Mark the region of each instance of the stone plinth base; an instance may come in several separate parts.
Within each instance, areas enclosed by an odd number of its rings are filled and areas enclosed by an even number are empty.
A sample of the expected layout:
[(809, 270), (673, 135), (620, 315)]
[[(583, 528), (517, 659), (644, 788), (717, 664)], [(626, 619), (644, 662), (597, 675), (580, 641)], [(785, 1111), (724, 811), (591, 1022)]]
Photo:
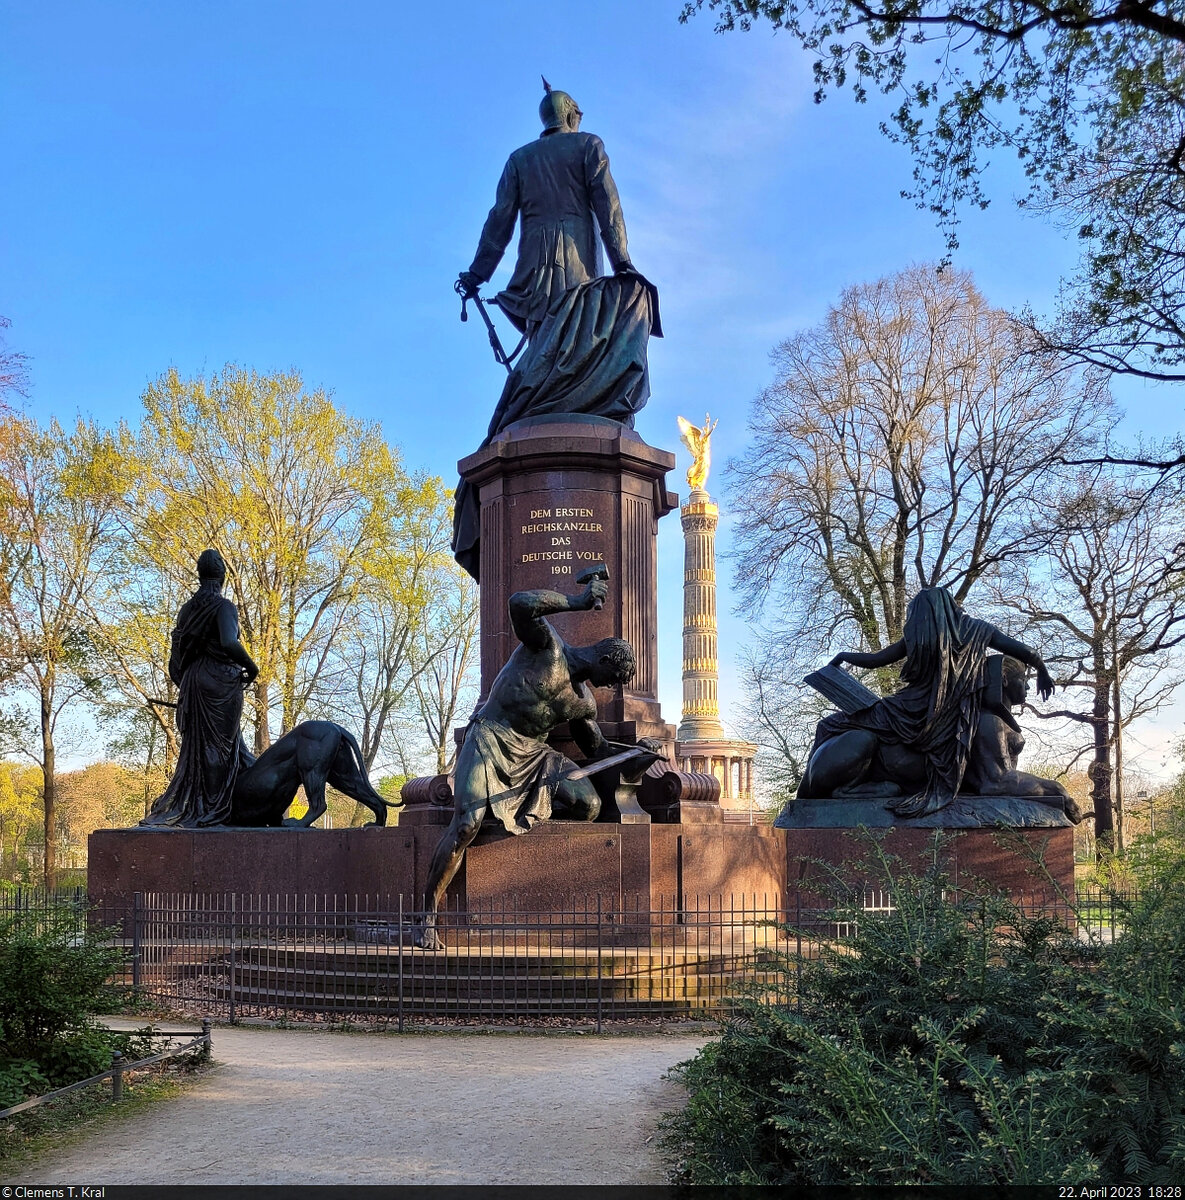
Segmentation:
[(137, 893), (318, 895), (343, 899), (364, 895), (422, 895), (431, 853), (440, 831), (434, 829), (426, 844), (413, 830), (392, 827), (321, 830), (290, 829), (100, 830), (89, 837), (88, 893), (94, 902), (119, 903)]
[(865, 826), (870, 828), (965, 829), (992, 827), (1015, 828), (1071, 828), (1072, 823), (1061, 808), (1026, 797), (959, 794), (944, 808), (923, 817), (906, 819), (896, 816), (885, 807), (886, 800), (854, 798), (794, 799), (780, 813), (775, 823), (778, 828), (846, 828)]
[[(619, 911), (623, 905), (667, 909), (697, 895), (777, 896), (785, 885), (785, 835), (767, 828), (714, 825), (621, 825), (554, 821), (518, 837), (481, 838), (471, 847), (449, 894), (450, 908), (506, 904), (560, 910), (602, 898), (603, 911)], [(92, 901), (119, 905), (136, 893), (311, 895), (351, 903), (358, 897), (403, 895), (411, 908), (421, 905), (432, 853), (443, 830), (439, 824), (330, 830), (106, 830), (90, 835), (88, 888)]]
[[(988, 889), (1007, 893), (1017, 900), (1055, 898), (1059, 892), (1072, 897), (1074, 886), (1073, 826), (1037, 829), (980, 828), (943, 830), (940, 859), (955, 886), (971, 890)], [(832, 903), (835, 893), (825, 864), (835, 869), (845, 886), (892, 890), (874, 862), (870, 838), (875, 836), (883, 851), (902, 860), (914, 873), (923, 873), (932, 861), (935, 830), (897, 826), (870, 834), (866, 828), (785, 828), (787, 856), (786, 874), (788, 891), (801, 890), (803, 904)]]
[[(602, 900), (603, 912), (694, 905), (696, 897), (767, 897), (771, 905), (782, 894), (803, 891), (803, 904), (830, 903), (825, 870), (814, 859), (835, 866), (849, 885), (886, 886), (872, 867), (858, 865), (869, 857), (868, 832), (849, 828), (780, 829), (712, 823), (616, 824), (554, 821), (519, 837), (493, 836), (473, 844), (448, 896), (450, 908), (501, 906), (562, 910)], [(136, 893), (316, 896), (349, 905), (364, 897), (404, 897), (408, 908), (421, 906), (431, 855), (445, 826), (425, 823), (380, 829), (300, 830), (106, 830), (90, 835), (88, 890), (93, 901), (119, 906)], [(945, 831), (943, 852), (956, 885), (972, 888), (977, 880), (1020, 898), (1073, 890), (1073, 827), (1046, 829), (977, 829)], [(878, 834), (886, 851), (923, 870), (928, 858), (934, 831), (896, 827)]]

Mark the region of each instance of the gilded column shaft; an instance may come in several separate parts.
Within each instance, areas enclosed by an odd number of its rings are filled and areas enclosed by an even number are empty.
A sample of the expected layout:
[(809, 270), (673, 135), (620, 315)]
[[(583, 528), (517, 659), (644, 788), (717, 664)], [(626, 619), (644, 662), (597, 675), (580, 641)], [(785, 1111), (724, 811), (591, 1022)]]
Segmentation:
[(719, 717), (715, 552), (714, 542), (719, 510), (704, 490), (696, 488), (680, 511), (685, 542), (683, 657), (683, 704), (679, 740), (724, 737)]

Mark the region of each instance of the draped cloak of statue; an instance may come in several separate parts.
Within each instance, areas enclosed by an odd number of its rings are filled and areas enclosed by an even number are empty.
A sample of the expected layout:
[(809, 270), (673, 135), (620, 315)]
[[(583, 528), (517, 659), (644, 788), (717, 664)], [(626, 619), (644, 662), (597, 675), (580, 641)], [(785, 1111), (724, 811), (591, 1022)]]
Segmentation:
[[(493, 300), (529, 341), (515, 369), (509, 374), (482, 448), (511, 423), (522, 419), (557, 414), (588, 414), (617, 420), (629, 429), (650, 395), (646, 345), (650, 336), (662, 336), (656, 288), (630, 266), (623, 215), (603, 142), (593, 134), (552, 129), (511, 154), (498, 185), (495, 202), (485, 223), (470, 272), (488, 281), (502, 258), (518, 218), (520, 230), (516, 265), (509, 284)], [(456, 559), (476, 580), (479, 575), (480, 505), (474, 490), (462, 480), (456, 495), (453, 542)], [(601, 241), (616, 275), (601, 276)]]
[(828, 714), (819, 724), (812, 753), (824, 742), (848, 730), (871, 730), (883, 742), (900, 745), (924, 755), (927, 782), (923, 792), (891, 801), (887, 806), (900, 817), (923, 817), (950, 804), (962, 782), (979, 721), (985, 677), (988, 643), (995, 629), (990, 623), (967, 616), (944, 587), (921, 590), (907, 606), (904, 634), (906, 653), (900, 676), (906, 687), (857, 712)]
[(470, 780), (472, 787), (466, 812), (488, 808), (508, 833), (517, 833), (551, 817), (553, 798), (566, 771), (575, 765), (544, 741), (523, 735), (506, 726), (477, 716), (469, 727), (457, 763), (458, 776)]
[(220, 612), (229, 605), (237, 628), (237, 611), (214, 582), (204, 581), (195, 594), (181, 607), (172, 635), (169, 676), (180, 689), (175, 719), (181, 740), (176, 769), (165, 792), (157, 798), (141, 824), (186, 827), (220, 826), (229, 822), (232, 798), (238, 774), (254, 761), (242, 738), (243, 668), (224, 653), (218, 627)]

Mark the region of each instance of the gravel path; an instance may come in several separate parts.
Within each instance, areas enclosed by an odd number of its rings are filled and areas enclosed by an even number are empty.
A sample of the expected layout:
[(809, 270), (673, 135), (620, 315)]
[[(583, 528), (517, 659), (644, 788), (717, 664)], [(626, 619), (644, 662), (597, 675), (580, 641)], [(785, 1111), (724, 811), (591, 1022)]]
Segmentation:
[(399, 1035), (240, 1028), (214, 1030), (215, 1070), (195, 1082), (185, 1093), (50, 1153), (21, 1170), (20, 1184), (424, 1184), (643, 1184), (665, 1182), (664, 1169), (651, 1140), (659, 1114), (681, 1104), (681, 1089), (660, 1077), (669, 1067), (693, 1055), (708, 1035)]

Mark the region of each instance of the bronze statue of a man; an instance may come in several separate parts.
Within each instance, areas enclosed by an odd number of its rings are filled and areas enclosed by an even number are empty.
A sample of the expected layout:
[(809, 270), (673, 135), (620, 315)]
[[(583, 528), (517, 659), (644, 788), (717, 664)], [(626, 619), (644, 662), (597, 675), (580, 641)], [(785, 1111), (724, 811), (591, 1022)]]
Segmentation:
[(495, 201), (484, 225), (472, 266), (458, 277), (469, 294), (490, 279), (501, 260), (519, 218), (521, 227), (516, 266), (509, 284), (494, 300), (520, 332), (534, 336), (555, 297), (602, 274), (597, 229), (615, 273), (631, 270), (623, 215), (604, 146), (599, 136), (578, 131), (583, 114), (570, 95), (545, 85), (547, 91), (539, 108), (544, 130), (538, 139), (512, 152), (499, 181)]
[[(468, 301), (493, 274), (519, 221), (520, 235), (515, 270), (507, 287), (493, 300), (526, 338), (525, 350), (515, 364), (496, 346), (496, 354), (509, 371), (482, 447), (515, 422), (558, 415), (585, 415), (615, 421), (628, 428), (649, 397), (648, 340), (662, 335), (657, 289), (631, 265), (621, 207), (602, 141), (594, 135), (580, 132), (581, 111), (569, 94), (548, 88), (539, 110), (545, 130), (537, 140), (515, 150), (507, 161), (471, 267), (460, 274), (457, 288)], [(452, 545), (457, 561), (477, 580), (480, 574), (480, 515), (477, 495), (464, 479), (457, 489)], [(614, 274), (601, 275), (600, 242), (605, 246)]]
[(636, 665), (630, 644), (610, 637), (587, 647), (568, 646), (544, 617), (552, 614), (591, 609), (607, 595), (607, 582), (594, 577), (580, 596), (568, 596), (549, 590), (521, 591), (509, 597), (512, 626), (521, 642), (492, 684), (488, 698), (469, 724), (458, 758), (454, 778), (454, 813), (434, 853), (427, 880), (428, 912), (418, 940), (425, 949), (442, 948), (435, 926), (439, 904), (486, 817), (492, 815), (508, 834), (522, 834), (550, 816), (593, 822), (600, 812), (600, 797), (588, 778), (567, 778), (577, 766), (545, 741), (555, 726), (568, 721), (572, 738), (588, 759), (602, 756), (606, 745), (596, 720), (596, 702), (590, 687), (610, 687), (630, 681)]

